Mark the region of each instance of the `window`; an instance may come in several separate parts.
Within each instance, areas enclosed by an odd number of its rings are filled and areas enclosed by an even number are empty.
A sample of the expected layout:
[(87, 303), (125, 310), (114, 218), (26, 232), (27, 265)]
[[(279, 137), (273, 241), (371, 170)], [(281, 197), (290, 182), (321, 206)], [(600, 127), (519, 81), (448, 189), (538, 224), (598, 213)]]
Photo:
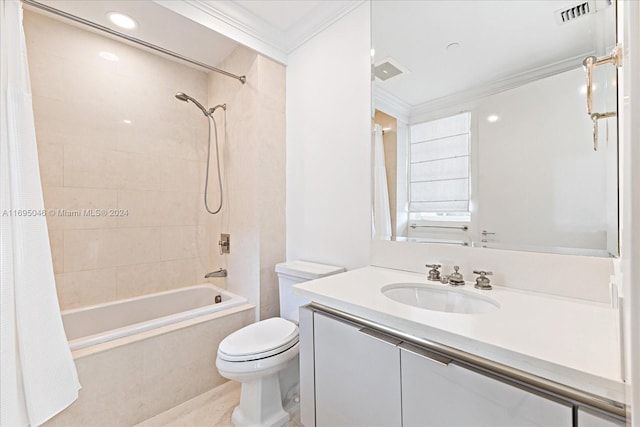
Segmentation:
[(462, 220), (469, 220), (469, 177), (470, 113), (464, 113), (410, 126), (409, 210), (412, 219), (444, 219), (451, 217)]

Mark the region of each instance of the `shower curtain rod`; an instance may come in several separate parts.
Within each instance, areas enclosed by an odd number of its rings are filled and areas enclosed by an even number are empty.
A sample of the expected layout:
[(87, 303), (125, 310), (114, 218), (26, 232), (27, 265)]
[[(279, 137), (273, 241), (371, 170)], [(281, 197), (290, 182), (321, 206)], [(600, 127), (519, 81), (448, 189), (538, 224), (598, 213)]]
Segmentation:
[(115, 36), (175, 58), (198, 66), (224, 75), (239, 80), (242, 84), (246, 84), (246, 76), (238, 76), (229, 72), (186, 57), (161, 47), (136, 38), (84, 19), (80, 17), (73, 15), (33, 0), (21, 0), (25, 4), (71, 20)]

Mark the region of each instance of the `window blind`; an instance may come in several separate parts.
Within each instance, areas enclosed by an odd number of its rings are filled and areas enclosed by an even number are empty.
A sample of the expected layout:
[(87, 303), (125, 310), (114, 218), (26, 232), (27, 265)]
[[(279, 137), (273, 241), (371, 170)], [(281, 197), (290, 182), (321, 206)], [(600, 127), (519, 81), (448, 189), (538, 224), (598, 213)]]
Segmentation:
[(434, 213), (463, 213), (469, 211), (469, 156), (470, 134), (470, 113), (464, 113), (453, 116), (410, 126), (410, 201), (409, 206), (411, 212)]

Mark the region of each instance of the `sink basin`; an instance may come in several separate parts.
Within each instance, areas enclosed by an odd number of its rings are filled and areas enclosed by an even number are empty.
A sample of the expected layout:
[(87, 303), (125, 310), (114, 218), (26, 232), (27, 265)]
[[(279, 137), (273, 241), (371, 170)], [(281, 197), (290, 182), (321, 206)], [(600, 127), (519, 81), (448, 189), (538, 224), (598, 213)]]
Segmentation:
[(491, 312), (499, 308), (499, 304), (490, 298), (447, 287), (416, 283), (397, 283), (383, 287), (382, 292), (385, 296), (397, 302), (424, 309), (443, 312), (471, 314)]

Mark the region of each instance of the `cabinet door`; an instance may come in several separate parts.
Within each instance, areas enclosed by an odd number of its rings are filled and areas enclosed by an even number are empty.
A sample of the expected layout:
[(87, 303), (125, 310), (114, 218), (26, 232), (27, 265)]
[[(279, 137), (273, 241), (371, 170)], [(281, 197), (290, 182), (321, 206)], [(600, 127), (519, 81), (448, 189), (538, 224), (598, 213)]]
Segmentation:
[(586, 411), (580, 407), (578, 410), (578, 414), (577, 427), (623, 427), (627, 424), (623, 421), (601, 415), (594, 412)]
[(375, 338), (362, 332), (360, 328), (315, 312), (314, 317), (314, 331), (316, 427), (342, 427), (353, 426), (372, 427), (376, 426), (392, 427), (401, 425), (401, 415), (400, 356), (397, 341)]
[(404, 427), (453, 426), (473, 427), (477, 426), (496, 427), (500, 426), (511, 427), (521, 426), (572, 427), (572, 407), (556, 402), (451, 363), (438, 363), (429, 358), (429, 353), (417, 348), (411, 348), (411, 352), (401, 348), (402, 396), (403, 400), (402, 413)]

